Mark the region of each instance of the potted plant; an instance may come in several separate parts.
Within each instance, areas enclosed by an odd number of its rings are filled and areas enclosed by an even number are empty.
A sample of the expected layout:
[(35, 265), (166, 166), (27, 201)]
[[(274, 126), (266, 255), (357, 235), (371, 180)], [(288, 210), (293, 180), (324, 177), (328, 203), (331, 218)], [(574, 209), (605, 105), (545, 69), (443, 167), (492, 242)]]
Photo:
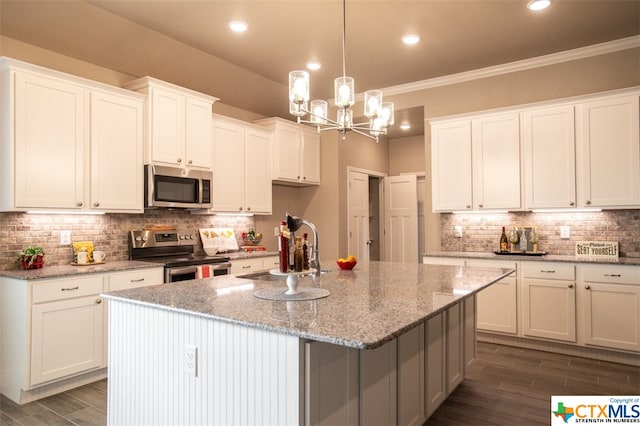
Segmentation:
[(28, 246), (20, 252), (19, 256), (16, 262), (20, 264), (24, 270), (31, 269), (38, 269), (43, 267), (44, 261), (44, 251), (43, 247), (39, 246)]

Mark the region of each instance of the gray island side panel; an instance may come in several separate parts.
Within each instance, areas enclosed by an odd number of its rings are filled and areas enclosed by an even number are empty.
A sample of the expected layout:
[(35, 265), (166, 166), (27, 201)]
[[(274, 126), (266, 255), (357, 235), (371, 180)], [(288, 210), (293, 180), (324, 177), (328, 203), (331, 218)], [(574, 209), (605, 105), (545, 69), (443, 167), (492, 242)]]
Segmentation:
[(105, 298), (189, 315), (193, 315), (297, 337), (359, 349), (372, 349), (380, 346), (513, 272), (509, 269), (392, 263), (388, 262), (371, 262), (359, 265), (352, 271), (333, 270), (316, 278), (309, 276), (300, 279), (300, 286), (313, 286), (329, 290), (332, 294), (324, 299), (290, 302), (261, 300), (252, 294), (263, 288), (285, 285), (284, 281), (278, 282), (243, 279), (236, 276), (226, 276), (126, 290), (103, 294)]

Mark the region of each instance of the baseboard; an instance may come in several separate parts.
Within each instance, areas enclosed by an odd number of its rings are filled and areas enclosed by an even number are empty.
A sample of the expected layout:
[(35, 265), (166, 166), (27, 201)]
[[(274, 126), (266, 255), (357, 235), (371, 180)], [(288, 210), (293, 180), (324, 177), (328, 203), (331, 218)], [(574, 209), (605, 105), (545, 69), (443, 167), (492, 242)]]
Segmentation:
[(545, 341), (541, 341), (513, 336), (502, 335), (477, 331), (477, 340), (483, 342), (499, 344), (556, 353), (593, 359), (635, 366), (640, 366), (640, 356), (636, 353), (628, 353), (602, 349)]

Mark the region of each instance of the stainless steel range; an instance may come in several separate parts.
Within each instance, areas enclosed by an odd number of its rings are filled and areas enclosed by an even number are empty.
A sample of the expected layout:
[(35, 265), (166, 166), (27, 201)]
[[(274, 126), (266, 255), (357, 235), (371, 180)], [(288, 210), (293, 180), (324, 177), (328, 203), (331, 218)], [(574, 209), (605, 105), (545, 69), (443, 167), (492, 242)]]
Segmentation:
[(167, 283), (195, 279), (198, 265), (211, 265), (214, 276), (229, 274), (231, 266), (229, 258), (221, 255), (209, 256), (202, 254), (195, 254), (195, 249), (200, 243), (198, 230), (187, 230), (183, 231), (169, 230), (131, 230), (129, 234), (129, 256), (131, 260), (147, 261), (164, 264), (164, 282)]

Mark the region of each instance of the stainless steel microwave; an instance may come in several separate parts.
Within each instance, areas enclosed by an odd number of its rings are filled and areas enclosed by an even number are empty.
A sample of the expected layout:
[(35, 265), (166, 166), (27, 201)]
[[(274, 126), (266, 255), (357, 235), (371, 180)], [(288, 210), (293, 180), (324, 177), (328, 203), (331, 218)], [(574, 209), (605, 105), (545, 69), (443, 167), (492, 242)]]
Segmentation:
[(174, 167), (151, 165), (145, 165), (144, 175), (145, 195), (145, 208), (173, 208), (206, 209), (211, 207), (212, 171), (191, 170)]

